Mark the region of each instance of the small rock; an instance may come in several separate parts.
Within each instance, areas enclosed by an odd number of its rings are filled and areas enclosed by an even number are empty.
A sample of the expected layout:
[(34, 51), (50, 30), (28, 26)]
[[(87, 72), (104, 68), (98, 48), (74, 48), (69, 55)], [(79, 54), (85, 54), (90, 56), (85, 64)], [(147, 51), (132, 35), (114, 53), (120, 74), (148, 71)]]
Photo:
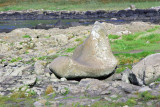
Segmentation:
[(109, 97), (113, 98), (117, 98), (119, 96), (115, 95), (112, 95)]
[(36, 101), (34, 104), (35, 107), (44, 107), (46, 102), (48, 101), (41, 99), (43, 100)]
[(51, 79), (57, 79), (57, 77), (53, 74), (51, 74)]
[(59, 80), (63, 81), (67, 81), (67, 79), (66, 78), (62, 78)]
[(111, 94), (111, 92), (107, 90), (103, 91), (99, 94), (103, 95), (107, 95)]
[(106, 97), (104, 97), (104, 99), (110, 102), (112, 101), (110, 98)]
[(150, 90), (152, 89), (147, 86), (141, 88), (140, 87), (139, 92), (152, 91)]
[(146, 103), (148, 106), (152, 106), (153, 105), (151, 101), (150, 101)]
[(28, 75), (30, 76), (26, 76), (22, 78), (22, 81), (24, 85), (32, 85), (36, 82), (37, 78), (36, 75)]
[(123, 97), (119, 99), (115, 102), (119, 102), (122, 103), (123, 102), (124, 103), (128, 101), (128, 98), (127, 97)]
[(45, 74), (46, 77), (50, 77), (50, 74), (48, 73)]
[(57, 82), (61, 81), (58, 79), (50, 79), (50, 81)]
[(46, 62), (44, 61), (37, 61), (34, 66), (35, 68), (35, 73), (39, 75), (44, 74), (44, 67), (46, 64)]
[(130, 107), (128, 105), (124, 105), (126, 106), (122, 106), (125, 107)]

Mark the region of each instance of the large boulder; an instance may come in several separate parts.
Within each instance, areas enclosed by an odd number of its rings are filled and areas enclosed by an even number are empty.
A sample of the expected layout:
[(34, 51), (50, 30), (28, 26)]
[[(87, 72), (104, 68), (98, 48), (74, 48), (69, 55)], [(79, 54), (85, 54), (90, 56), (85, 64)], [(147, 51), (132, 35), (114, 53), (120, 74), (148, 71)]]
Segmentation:
[(153, 54), (148, 56), (139, 62), (135, 65), (134, 65), (132, 69), (133, 75), (134, 73), (136, 77), (140, 85), (141, 84), (148, 84), (154, 81), (158, 78), (160, 77), (160, 53), (156, 53), (158, 54)]
[(84, 43), (77, 47), (74, 52), (72, 58), (64, 56), (59, 57), (55, 59), (54, 60), (50, 65), (50, 70), (58, 76), (60, 77), (71, 78), (76, 78), (91, 77), (95, 77), (108, 76), (113, 73), (115, 68), (117, 64), (117, 60), (112, 53), (108, 38), (106, 34), (106, 29), (103, 23), (95, 22), (95, 23), (90, 36), (84, 41)]

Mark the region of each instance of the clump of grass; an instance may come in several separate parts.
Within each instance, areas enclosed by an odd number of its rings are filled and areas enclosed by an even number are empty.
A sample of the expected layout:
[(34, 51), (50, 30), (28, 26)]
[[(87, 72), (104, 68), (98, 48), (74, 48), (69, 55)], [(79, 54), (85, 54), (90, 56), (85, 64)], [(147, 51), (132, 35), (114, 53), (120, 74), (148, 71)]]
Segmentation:
[(111, 39), (117, 39), (121, 36), (115, 35), (110, 35), (112, 34), (108, 35), (108, 38)]
[(1, 59), (0, 62), (1, 63), (5, 62), (7, 60), (5, 59)]
[(142, 40), (149, 41), (151, 43), (153, 43), (160, 42), (160, 34), (151, 34), (144, 37), (139, 38)]
[(68, 94), (69, 94), (69, 89), (65, 87), (64, 90), (65, 88), (65, 93), (62, 94), (65, 96)]
[(125, 104), (129, 106), (133, 106), (137, 104), (136, 99), (134, 98), (129, 98)]
[(25, 91), (18, 91), (20, 92), (16, 92), (12, 93), (11, 98), (26, 98), (27, 97), (25, 93)]
[(46, 36), (43, 38), (50, 38), (52, 36), (50, 35)]
[(47, 95), (50, 94), (54, 92), (53, 87), (52, 85), (48, 85), (45, 91), (46, 96)]
[(23, 59), (20, 57), (16, 58), (14, 58), (9, 61), (10, 62), (12, 63), (17, 62)]
[(74, 48), (69, 48), (64, 51), (65, 53), (69, 53), (74, 51), (76, 47), (72, 47)]
[(124, 71), (125, 69), (126, 71), (126, 67), (127, 68), (131, 69), (132, 67), (132, 65), (119, 65), (117, 69), (116, 68), (116, 73), (120, 73)]
[(155, 80), (157, 83), (159, 81), (160, 83), (160, 77)]
[(60, 55), (56, 54), (54, 55), (48, 56), (44, 56), (32, 58), (32, 61), (41, 60), (43, 60), (49, 62), (51, 62), (52, 61)]
[(147, 91), (143, 92), (139, 94), (140, 99), (144, 100), (145, 101), (152, 100), (153, 99), (157, 99), (158, 97), (151, 95), (151, 93)]
[(83, 42), (82, 38), (78, 38), (74, 40), (77, 42), (79, 42), (78, 46), (79, 45), (83, 43)]
[(82, 39), (81, 38), (77, 38), (77, 39), (74, 40), (76, 41), (82, 41)]
[(26, 35), (22, 36), (22, 38), (31, 38), (31, 36), (29, 35)]

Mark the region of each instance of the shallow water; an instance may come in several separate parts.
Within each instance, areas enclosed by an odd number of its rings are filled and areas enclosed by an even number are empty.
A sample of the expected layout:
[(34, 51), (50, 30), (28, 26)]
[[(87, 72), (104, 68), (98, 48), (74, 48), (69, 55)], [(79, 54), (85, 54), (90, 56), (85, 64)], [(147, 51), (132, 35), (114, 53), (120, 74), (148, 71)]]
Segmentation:
[(105, 22), (110, 22), (112, 23), (117, 22), (115, 23), (120, 22), (124, 22), (124, 20), (117, 20), (101, 19), (60, 19), (62, 20), (58, 19), (53, 19), (55, 20), (0, 20), (0, 33), (5, 32), (9, 32), (15, 29), (20, 28), (26, 28), (41, 29), (47, 29), (56, 27), (57, 28), (65, 28), (77, 26), (82, 25), (88, 25), (92, 24), (96, 21)]

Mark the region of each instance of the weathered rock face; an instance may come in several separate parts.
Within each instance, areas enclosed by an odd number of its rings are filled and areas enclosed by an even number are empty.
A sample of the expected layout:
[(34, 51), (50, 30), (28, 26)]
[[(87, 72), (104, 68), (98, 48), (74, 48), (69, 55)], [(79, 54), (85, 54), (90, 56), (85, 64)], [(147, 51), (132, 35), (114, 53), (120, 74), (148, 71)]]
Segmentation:
[(132, 71), (136, 76), (136, 79), (137, 77), (139, 83), (148, 84), (154, 81), (159, 77), (160, 77), (160, 53), (156, 53), (158, 54), (153, 54), (149, 56), (148, 56), (135, 65), (133, 66)]
[(106, 30), (104, 25), (98, 22), (95, 22), (95, 23), (90, 36), (86, 39), (84, 43), (76, 48), (72, 58), (66, 57), (59, 57), (54, 60), (50, 65), (50, 67), (51, 71), (55, 73), (58, 76), (68, 78), (72, 78), (81, 77), (79, 78), (86, 77), (94, 77), (107, 76), (112, 73), (115, 68), (117, 64), (117, 60), (116, 59), (113, 55), (111, 50), (108, 38), (106, 35)]

